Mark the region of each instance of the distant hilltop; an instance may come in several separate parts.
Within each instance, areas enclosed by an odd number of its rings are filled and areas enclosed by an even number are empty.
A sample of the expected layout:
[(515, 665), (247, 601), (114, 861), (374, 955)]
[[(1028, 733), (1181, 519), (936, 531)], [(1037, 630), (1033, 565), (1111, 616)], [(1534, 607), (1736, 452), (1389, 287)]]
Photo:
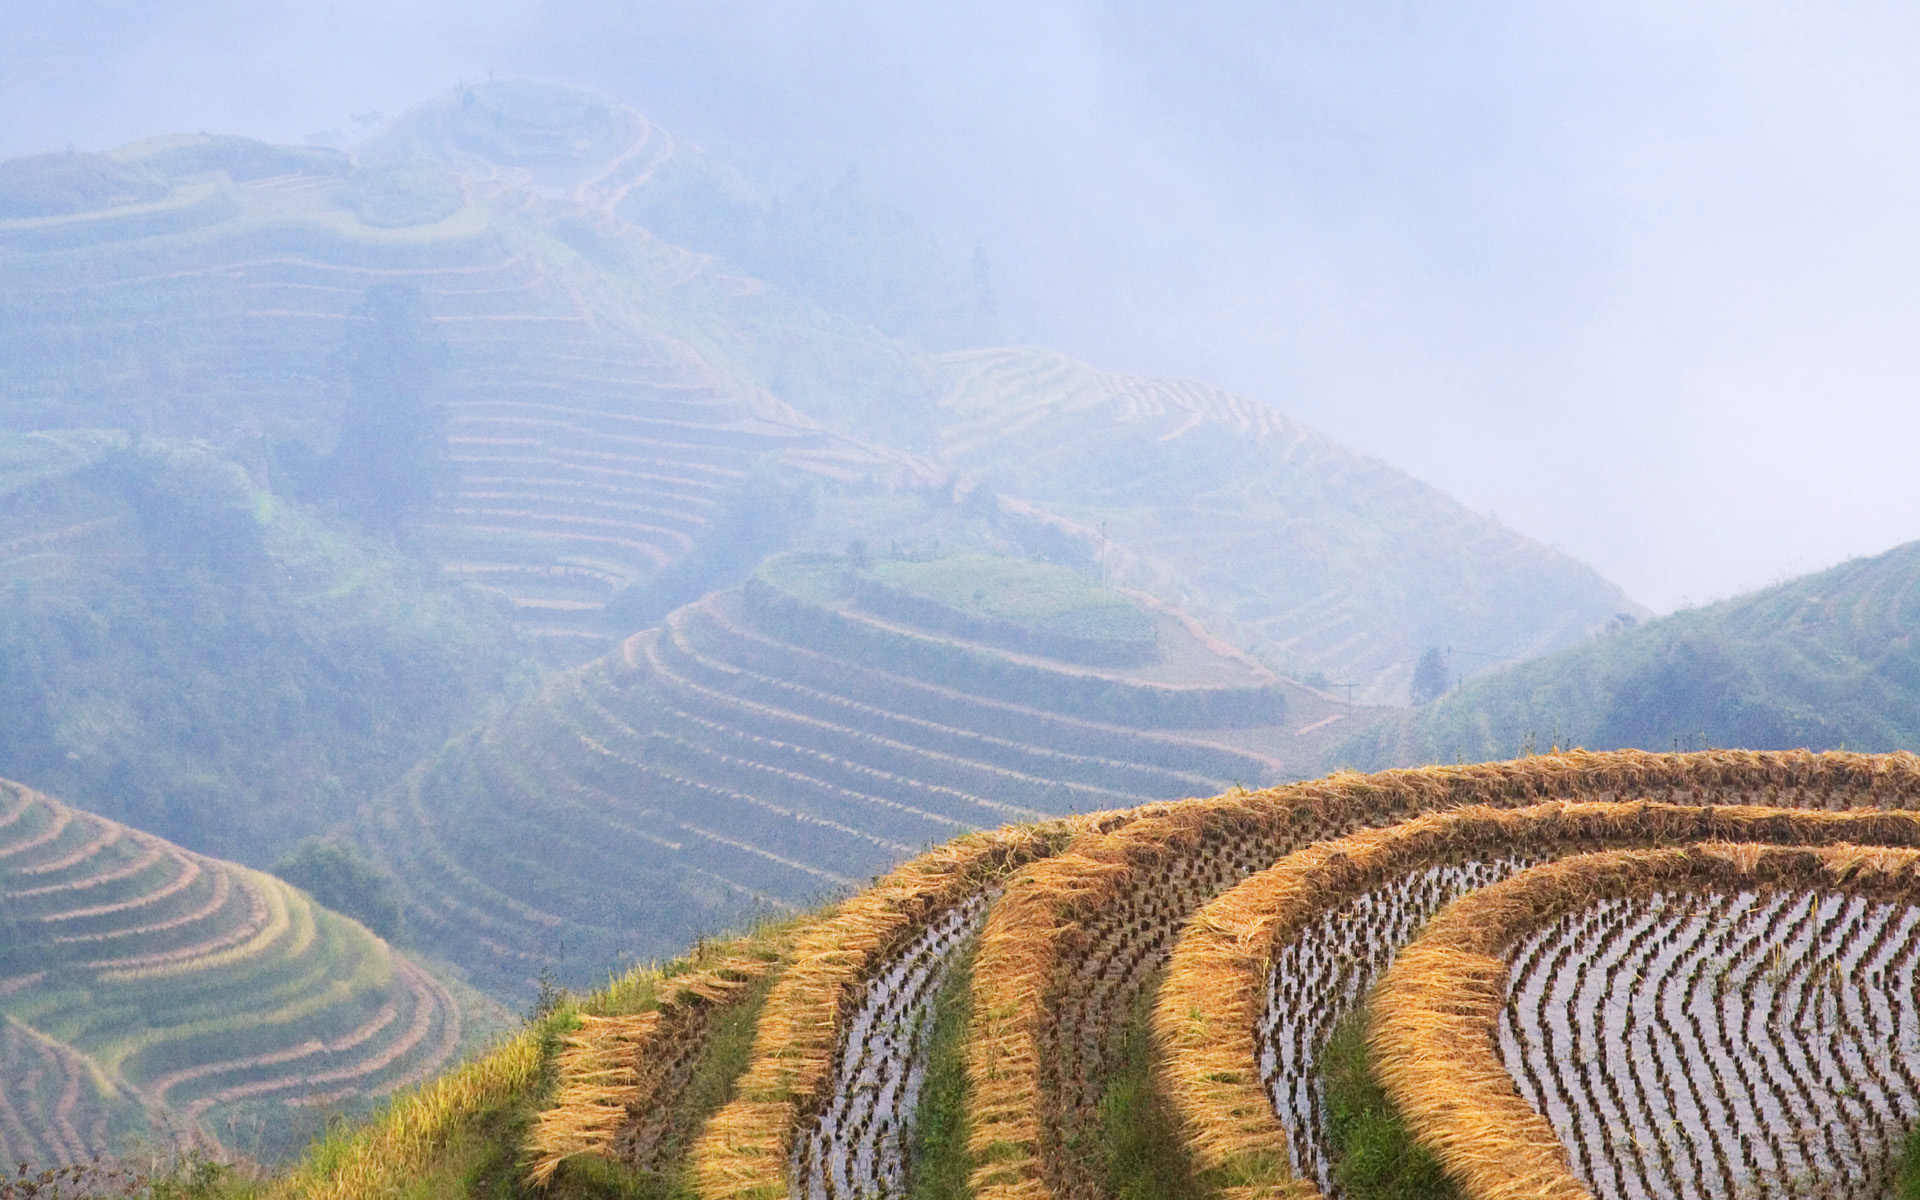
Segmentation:
[[(927, 537), (927, 517), (896, 498), (952, 499), (981, 489), (1050, 530), (1037, 552), (1101, 562), (1109, 581), (1148, 590), (1289, 673), (1353, 684), (1356, 699), (1399, 702), (1425, 647), (1457, 645), (1476, 666), (1536, 656), (1639, 609), (1593, 572), (1262, 406), (1203, 386), (1115, 377), (1041, 350), (981, 349), (962, 288), (925, 239), (852, 191), (815, 206), (776, 198), (632, 112), (572, 89), (501, 81), (455, 91), (402, 118), (351, 155), (217, 137), (154, 138), (102, 156), (41, 156), (0, 165), (1, 423), (16, 429), (113, 428), (209, 440), (254, 458), (276, 489), (321, 497), (350, 389), (338, 356), (376, 284), (415, 288), (429, 321), (420, 352), (447, 347), (429, 388), (444, 414), (444, 477), (414, 522), (416, 545), (455, 574), (508, 595), (552, 662), (584, 662), (634, 630), (602, 617), (613, 597), (634, 590), (650, 619), (740, 575), (769, 551)], [(954, 515), (947, 547), (1007, 545), (1005, 536)], [(770, 518), (770, 495), (815, 494), (807, 519)]]

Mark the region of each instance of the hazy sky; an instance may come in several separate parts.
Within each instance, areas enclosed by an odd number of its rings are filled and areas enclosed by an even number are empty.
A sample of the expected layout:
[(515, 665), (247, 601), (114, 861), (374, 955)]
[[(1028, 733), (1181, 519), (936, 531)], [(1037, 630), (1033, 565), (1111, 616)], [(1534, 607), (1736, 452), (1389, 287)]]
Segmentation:
[(14, 0), (0, 9), (0, 154), (109, 145), (154, 132), (207, 129), (297, 141), (493, 72), (592, 85), (751, 169), (789, 176), (859, 166), (872, 191), (918, 215), (960, 261), (978, 240), (992, 259), (1010, 333), (1120, 369), (1205, 378), (1269, 402), (1593, 564), (1656, 609), (1728, 594), (1920, 537), (1920, 16), (1914, 5), (1823, 3), (1365, 3), (1078, 4), (981, 0), (966, 5), (840, 0), (619, 2)]

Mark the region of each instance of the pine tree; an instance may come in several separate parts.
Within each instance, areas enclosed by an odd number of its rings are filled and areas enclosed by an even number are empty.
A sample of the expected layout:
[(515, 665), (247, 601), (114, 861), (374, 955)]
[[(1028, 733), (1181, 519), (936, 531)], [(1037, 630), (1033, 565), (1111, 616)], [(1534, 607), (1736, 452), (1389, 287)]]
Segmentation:
[(1414, 706), (1428, 703), (1443, 694), (1448, 688), (1448, 675), (1444, 659), (1440, 650), (1434, 647), (1428, 647), (1416, 666), (1409, 695)]
[(350, 389), (332, 462), (335, 488), (349, 504), (362, 510), (372, 523), (391, 528), (430, 502), (440, 479), (445, 446), (444, 416), (431, 397), (448, 361), (448, 348), (433, 335), (418, 288), (384, 283), (369, 289), (357, 311), (354, 327), (333, 362)]

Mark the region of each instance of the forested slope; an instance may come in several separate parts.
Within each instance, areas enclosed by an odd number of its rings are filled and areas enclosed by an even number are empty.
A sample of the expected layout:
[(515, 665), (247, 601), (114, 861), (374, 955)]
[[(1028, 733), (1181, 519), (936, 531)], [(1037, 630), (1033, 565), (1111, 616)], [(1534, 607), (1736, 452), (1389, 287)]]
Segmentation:
[(1633, 747), (1656, 750), (1716, 746), (1884, 750), (1920, 748), (1920, 653), (1913, 641), (1920, 624), (1920, 543), (1913, 543), (1760, 591), (1603, 634), (1575, 648), (1474, 680), (1425, 708), (1389, 717), (1341, 748), (1344, 759), (1363, 766), (1484, 759), (1534, 746)]
[(267, 864), (302, 837), (324, 831), (451, 734), (495, 710), (533, 675), (498, 600), (436, 579), (429, 568), (352, 526), (331, 522), (262, 488), (238, 465), (205, 444), (128, 439), (122, 432), (0, 433), (0, 769), (57, 794), (96, 797), (104, 813), (201, 850)]

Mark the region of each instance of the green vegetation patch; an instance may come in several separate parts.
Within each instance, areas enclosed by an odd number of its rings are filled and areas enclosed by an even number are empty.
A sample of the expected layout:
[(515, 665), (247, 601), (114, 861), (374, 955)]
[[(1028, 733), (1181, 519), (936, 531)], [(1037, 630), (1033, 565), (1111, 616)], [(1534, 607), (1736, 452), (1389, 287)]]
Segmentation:
[(34, 155), (0, 162), (0, 220), (71, 215), (124, 205), (156, 202), (169, 194), (169, 185), (149, 172), (102, 154), (67, 153)]
[(0, 493), (0, 773), (205, 853), (265, 863), (347, 818), (357, 797), (375, 792), (465, 724), (483, 719), (530, 681), (532, 668), (510, 627), (511, 614), (489, 595), (436, 579), (430, 568), (378, 539), (257, 488), (234, 462), (188, 442), (96, 443), (81, 435), (0, 435), (0, 478), (19, 484)]
[(1485, 675), (1416, 712), (1397, 715), (1348, 741), (1335, 758), (1365, 770), (1427, 762), (1495, 760), (1551, 745), (1667, 752), (1716, 748), (1886, 751), (1920, 749), (1920, 642), (1911, 636), (1920, 619), (1920, 541), (1757, 592), (1645, 622), (1618, 621), (1612, 631), (1565, 651)]
[(1120, 1053), (1103, 1089), (1099, 1116), (1102, 1144), (1099, 1148), (1108, 1184), (1108, 1194), (1119, 1200), (1198, 1200), (1218, 1194), (1196, 1171), (1177, 1126), (1177, 1118), (1154, 1078), (1150, 1017), (1159, 982), (1157, 975), (1138, 995), (1128, 1016)]
[(275, 875), (309, 893), (319, 903), (356, 919), (389, 943), (401, 940), (402, 914), (390, 880), (352, 846), (333, 839), (309, 838), (272, 868)]
[(969, 1131), (968, 1115), (967, 1034), (972, 1011), (971, 992), (974, 959), (978, 944), (976, 938), (959, 951), (935, 999), (928, 1040), (928, 1058), (918, 1103), (907, 1169), (908, 1200), (968, 1200), (972, 1193), (969, 1184), (971, 1163), (967, 1150)]
[(1319, 1061), (1324, 1088), (1333, 1182), (1349, 1200), (1459, 1200), (1460, 1193), (1430, 1151), (1416, 1143), (1389, 1097), (1371, 1072), (1367, 1050), (1368, 1010), (1360, 1007), (1335, 1026)]
[(384, 228), (397, 228), (435, 223), (457, 212), (464, 204), (464, 195), (456, 177), (446, 167), (424, 160), (368, 164), (354, 171), (348, 180), (342, 197), (347, 206), (366, 224)]
[(980, 554), (958, 554), (923, 562), (885, 561), (874, 563), (868, 571), (880, 584), (966, 613), (1072, 637), (1130, 641), (1154, 639), (1154, 619), (1130, 599), (1097, 586), (1072, 569), (1055, 564)]
[(1920, 1200), (1920, 1126), (1908, 1132), (1901, 1141), (1893, 1158), (1893, 1181), (1892, 1195), (1898, 1200)]

